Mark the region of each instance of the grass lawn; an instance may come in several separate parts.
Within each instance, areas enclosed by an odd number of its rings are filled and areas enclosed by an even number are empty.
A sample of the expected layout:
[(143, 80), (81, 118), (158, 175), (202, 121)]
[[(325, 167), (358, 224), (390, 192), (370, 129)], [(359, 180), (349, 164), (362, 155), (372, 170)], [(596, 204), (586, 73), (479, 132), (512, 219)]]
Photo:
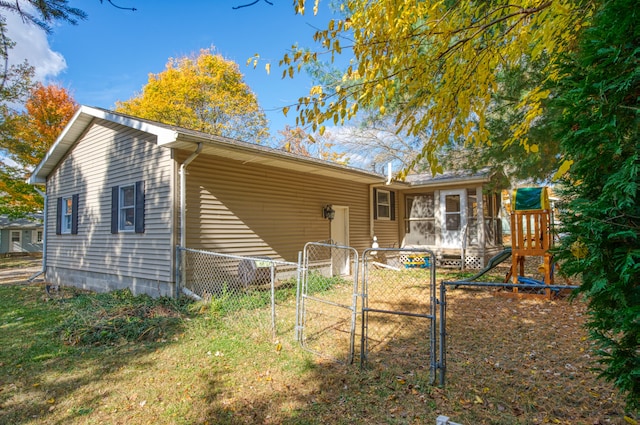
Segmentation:
[[(447, 380), (445, 388), (428, 385), (428, 365), (389, 361), (375, 362), (363, 370), (357, 365), (341, 365), (318, 357), (301, 349), (293, 336), (293, 317), (289, 327), (283, 327), (275, 341), (268, 332), (256, 332), (253, 320), (224, 320), (217, 309), (205, 304), (134, 297), (125, 292), (97, 295), (64, 289), (62, 300), (47, 300), (42, 284), (0, 283), (0, 424), (434, 424), (437, 415), (445, 415), (462, 424), (636, 424), (611, 385), (596, 378), (590, 344), (582, 327), (586, 317), (582, 302), (505, 299), (485, 290), (450, 290), (447, 320)], [(283, 302), (284, 311), (295, 311), (293, 299)]]
[(28, 267), (40, 265), (42, 260), (40, 258), (36, 258), (28, 256), (21, 256), (17, 257), (0, 258), (0, 270), (16, 269), (23, 267)]

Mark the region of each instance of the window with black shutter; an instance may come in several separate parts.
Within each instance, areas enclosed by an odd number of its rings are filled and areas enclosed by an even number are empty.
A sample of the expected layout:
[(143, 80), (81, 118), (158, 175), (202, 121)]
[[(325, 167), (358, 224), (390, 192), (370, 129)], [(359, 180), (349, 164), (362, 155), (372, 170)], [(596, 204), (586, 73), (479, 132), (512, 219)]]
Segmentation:
[(56, 219), (56, 234), (60, 235), (63, 234), (78, 234), (78, 213), (79, 195), (75, 193), (74, 195), (57, 198)]
[(111, 233), (127, 232), (144, 233), (144, 181), (138, 181), (136, 183), (112, 187), (111, 224)]
[(395, 220), (395, 192), (384, 190), (378, 189), (374, 189), (374, 197), (375, 201), (374, 214), (374, 219), (383, 220)]

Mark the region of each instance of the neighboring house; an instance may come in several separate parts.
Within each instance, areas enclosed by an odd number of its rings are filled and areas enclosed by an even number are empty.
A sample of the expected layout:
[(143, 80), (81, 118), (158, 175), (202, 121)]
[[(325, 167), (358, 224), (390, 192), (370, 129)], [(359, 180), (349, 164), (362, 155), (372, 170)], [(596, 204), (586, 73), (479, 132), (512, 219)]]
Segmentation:
[(36, 214), (26, 218), (16, 219), (12, 220), (5, 216), (0, 216), (0, 255), (11, 255), (29, 253), (41, 253), (43, 248), (43, 238), (44, 234), (42, 214)]
[[(128, 287), (136, 293), (175, 295), (176, 246), (241, 255), (262, 256), (294, 262), (306, 242), (332, 239), (339, 244), (352, 246), (360, 252), (370, 246), (375, 234), (381, 246), (429, 244), (432, 240), (417, 240), (413, 208), (430, 194), (441, 199), (434, 188), (423, 183), (389, 182), (385, 176), (355, 168), (307, 157), (303, 157), (267, 147), (211, 135), (128, 116), (97, 108), (82, 106), (30, 177), (30, 183), (46, 185), (46, 252), (44, 260), (47, 280), (97, 290), (107, 290)], [(476, 204), (482, 205), (482, 188), (487, 179), (475, 179), (467, 185), (460, 181), (450, 187), (476, 190)], [(462, 204), (459, 224), (473, 221)], [(336, 216), (328, 221), (323, 210), (330, 205)], [(454, 219), (452, 210), (445, 209), (451, 223)], [(453, 234), (442, 239), (453, 245)], [(479, 237), (486, 232), (469, 233)]]

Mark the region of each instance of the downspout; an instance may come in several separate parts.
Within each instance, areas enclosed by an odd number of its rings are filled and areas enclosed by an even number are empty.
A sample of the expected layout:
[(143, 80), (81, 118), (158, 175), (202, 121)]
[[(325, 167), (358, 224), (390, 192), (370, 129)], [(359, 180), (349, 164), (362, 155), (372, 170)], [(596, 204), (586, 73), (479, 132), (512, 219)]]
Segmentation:
[(180, 240), (180, 246), (184, 248), (186, 245), (186, 167), (201, 153), (202, 149), (202, 142), (199, 142), (197, 148), (180, 166), (180, 218), (181, 221), (180, 226), (181, 233)]
[[(180, 247), (185, 249), (186, 243), (186, 167), (201, 153), (203, 145), (200, 141), (196, 149), (180, 166), (179, 172), (180, 180)], [(181, 282), (184, 283), (186, 279), (185, 256), (182, 254), (180, 258)]]
[(41, 190), (34, 186), (35, 191), (39, 194), (44, 198), (43, 223), (43, 238), (42, 242), (43, 246), (42, 251), (42, 269), (34, 274), (28, 278), (28, 281), (31, 282), (37, 277), (45, 273), (46, 271), (47, 249), (47, 230), (48, 208), (48, 198), (47, 194), (42, 192)]

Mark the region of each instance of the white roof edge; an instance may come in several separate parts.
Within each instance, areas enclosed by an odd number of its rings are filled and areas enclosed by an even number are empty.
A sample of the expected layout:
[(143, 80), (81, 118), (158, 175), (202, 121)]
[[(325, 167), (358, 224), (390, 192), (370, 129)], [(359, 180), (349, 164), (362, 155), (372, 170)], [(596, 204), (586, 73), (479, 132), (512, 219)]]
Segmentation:
[(67, 136), (78, 120), (81, 115), (102, 119), (140, 130), (157, 136), (159, 146), (176, 140), (179, 134), (175, 131), (113, 113), (105, 110), (84, 105), (82, 105), (74, 115), (40, 162), (34, 170), (26, 182), (33, 185), (46, 183), (46, 177), (38, 175), (41, 170), (50, 159), (53, 153), (60, 149), (65, 149), (69, 147), (60, 147), (67, 140)]
[(462, 184), (468, 184), (487, 183), (491, 181), (491, 177), (485, 176), (480, 177), (478, 176), (471, 177), (461, 177), (445, 178), (437, 179), (433, 181), (421, 182), (412, 182), (409, 184), (409, 188), (421, 188), (438, 187), (454, 186)]
[(82, 106), (79, 112), (84, 110), (84, 112), (95, 117), (116, 123), (145, 132), (158, 136), (158, 145), (169, 143), (176, 140), (178, 136), (178, 131), (160, 127), (150, 123), (123, 116), (124, 115), (115, 114), (108, 111), (87, 106)]
[(38, 176), (39, 172), (44, 165), (49, 159), (51, 155), (57, 148), (65, 137), (71, 127), (71, 124), (75, 122), (82, 112), (85, 107), (81, 106), (72, 117), (67, 125), (62, 132), (57, 138), (53, 145), (48, 150), (43, 158), (33, 171), (26, 183), (34, 185), (37, 184), (45, 184), (47, 179)]

